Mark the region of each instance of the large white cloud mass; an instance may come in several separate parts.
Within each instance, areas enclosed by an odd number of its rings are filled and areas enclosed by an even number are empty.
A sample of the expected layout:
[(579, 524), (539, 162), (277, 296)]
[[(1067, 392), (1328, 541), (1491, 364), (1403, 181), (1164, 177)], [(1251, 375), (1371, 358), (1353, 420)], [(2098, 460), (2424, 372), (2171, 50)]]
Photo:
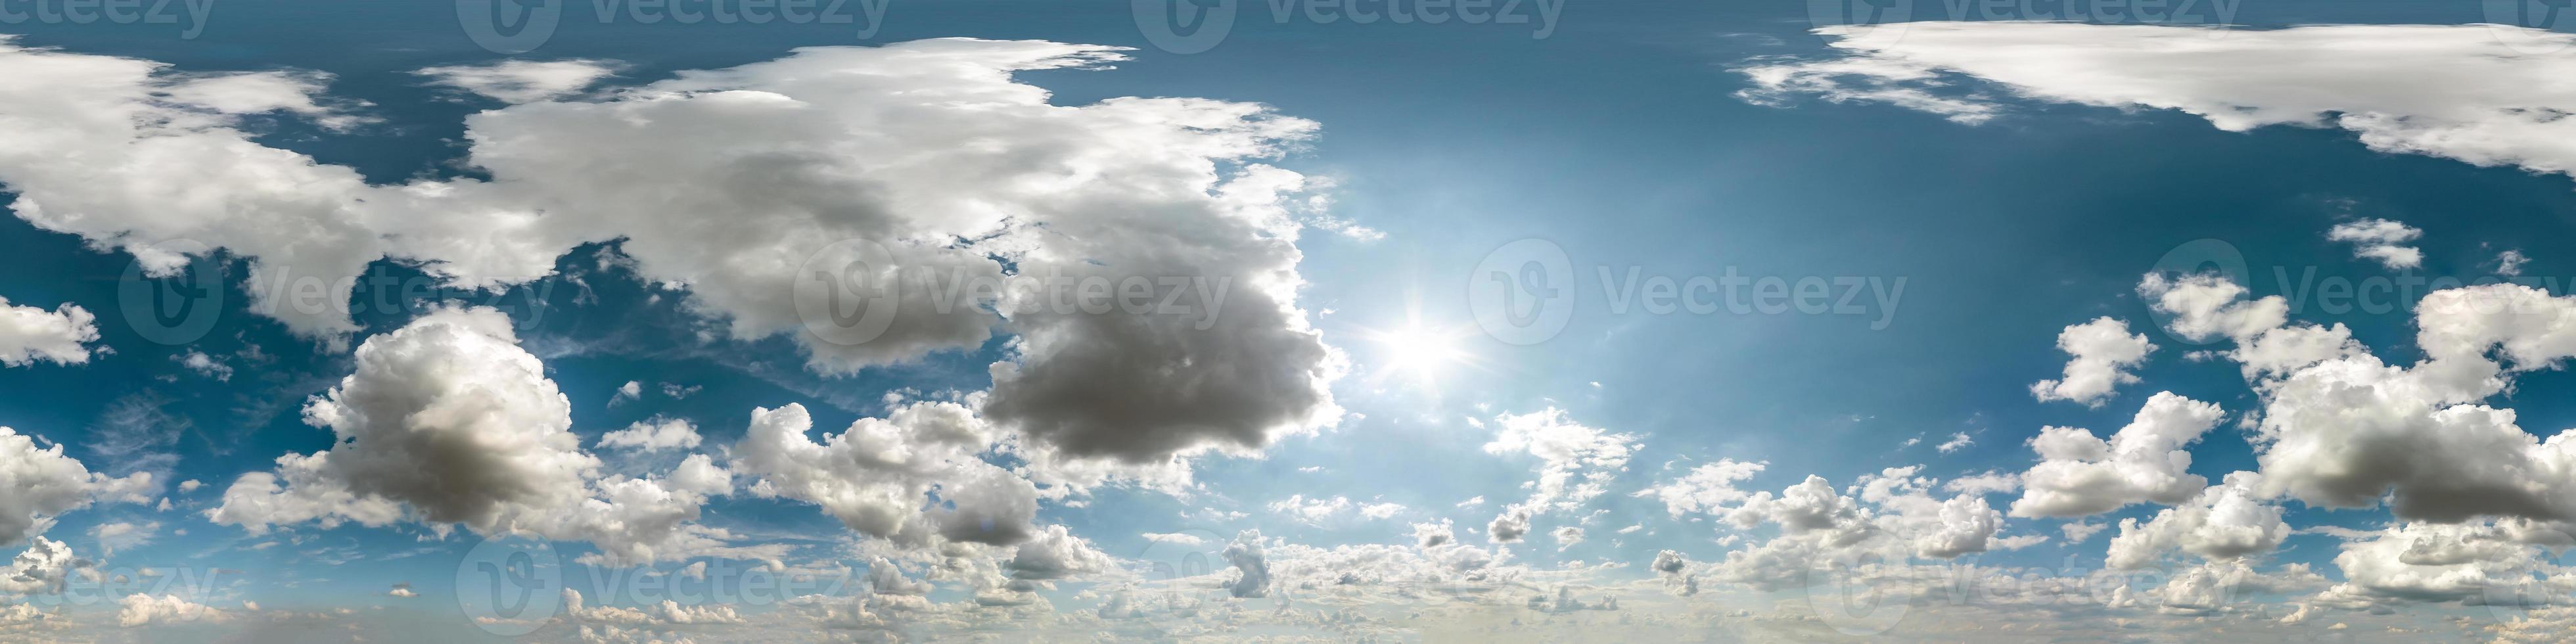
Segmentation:
[[(2484, 166), (2513, 165), (2551, 174), (2576, 171), (2576, 149), (2563, 144), (2576, 127), (2560, 116), (2576, 106), (2576, 89), (2558, 81), (2576, 70), (2576, 34), (2501, 25), (2314, 25), (2275, 29), (2234, 29), (2051, 22), (1973, 21), (1819, 27), (1840, 55), (1809, 60), (1763, 62), (1742, 69), (1755, 84), (1742, 95), (1758, 102), (1779, 105), (1806, 94), (1838, 101), (1881, 102), (1939, 114), (1964, 123), (1986, 122), (2011, 109), (1988, 94), (1957, 88), (1957, 81), (1974, 78), (2021, 99), (2107, 107), (2173, 109), (2200, 116), (2222, 130), (2243, 131), (2270, 125), (2342, 128), (2374, 150), (2442, 156)], [(2372, 244), (2364, 254), (2396, 268), (2421, 259), (2409, 247)]]
[(2110, 397), (2119, 385), (2136, 383), (2139, 379), (2130, 372), (2143, 363), (2154, 347), (2143, 334), (2130, 334), (2125, 322), (2109, 317), (2102, 317), (2085, 323), (2064, 327), (2057, 339), (2058, 348), (2071, 356), (2060, 379), (2038, 381), (2029, 388), (2039, 401), (2064, 400), (2097, 407)]
[[(793, 336), (818, 372), (839, 373), (984, 345), (997, 327), (1014, 335), (1007, 360), (994, 364), (987, 416), (1070, 458), (1148, 467), (1203, 450), (1250, 451), (1339, 417), (1325, 386), (1343, 367), (1295, 303), (1304, 176), (1258, 163), (1313, 136), (1314, 122), (1272, 115), (1261, 105), (1183, 98), (1118, 98), (1080, 106), (1053, 105), (1046, 90), (1013, 81), (1014, 71), (1096, 67), (1121, 58), (1115, 47), (945, 38), (876, 47), (807, 47), (779, 60), (694, 72), (589, 99), (565, 98), (604, 69), (601, 62), (424, 70), (441, 81), (515, 101), (467, 119), (465, 166), (490, 178), (421, 179), (390, 185), (251, 140), (252, 118), (286, 114), (344, 128), (362, 121), (320, 94), (328, 76), (301, 73), (177, 74), (149, 61), (0, 45), (0, 85), (49, 88), (0, 97), (0, 184), (20, 194), (13, 208), (29, 222), (130, 252), (157, 273), (181, 270), (188, 254), (221, 250), (250, 260), (254, 306), (304, 335), (334, 341), (352, 333), (344, 281), (380, 257), (410, 261), (457, 286), (500, 286), (548, 276), (560, 256), (582, 243), (614, 241), (642, 278), (687, 290), (687, 305), (739, 339)], [(836, 272), (859, 260), (871, 269), (860, 281), (890, 289), (885, 330), (863, 337), (812, 331), (790, 286), (812, 265)], [(1086, 277), (1146, 284), (1142, 308), (1069, 302)], [(319, 285), (327, 296), (297, 301), (281, 284)], [(1006, 275), (1046, 287), (988, 289)]]

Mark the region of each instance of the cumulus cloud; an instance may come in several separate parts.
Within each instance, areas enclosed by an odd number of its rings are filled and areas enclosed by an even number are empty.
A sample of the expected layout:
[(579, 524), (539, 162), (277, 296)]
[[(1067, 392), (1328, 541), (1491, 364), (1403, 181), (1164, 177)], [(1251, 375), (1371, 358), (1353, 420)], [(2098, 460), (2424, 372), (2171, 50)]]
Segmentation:
[(1694, 467), (1686, 476), (1642, 489), (1632, 496), (1658, 499), (1671, 515), (1677, 518), (1688, 513), (1709, 511), (1745, 500), (1749, 493), (1736, 487), (1738, 483), (1748, 480), (1768, 466), (1768, 462), (1740, 462), (1728, 458)]
[[(789, 336), (819, 372), (834, 374), (984, 346), (997, 329), (1015, 336), (994, 374), (985, 415), (1066, 457), (1153, 468), (1202, 451), (1248, 452), (1340, 417), (1326, 385), (1345, 369), (1296, 304), (1298, 235), (1310, 220), (1307, 178), (1263, 163), (1311, 138), (1317, 125), (1250, 104), (1187, 98), (1120, 98), (1069, 106), (1011, 76), (1026, 70), (1106, 68), (1118, 47), (945, 38), (875, 47), (808, 47), (776, 60), (698, 72), (583, 98), (562, 95), (600, 74), (597, 60), (427, 70), (436, 80), (519, 102), (467, 118), (463, 166), (477, 175), (372, 185), (353, 170), (257, 143), (242, 125), (252, 115), (284, 114), (342, 127), (354, 121), (320, 94), (328, 76), (308, 73), (177, 74), (149, 61), (0, 45), (1, 83), (49, 88), (0, 101), (0, 115), (21, 120), (0, 160), (0, 183), (19, 194), (12, 207), (30, 223), (131, 253), (156, 276), (182, 271), (189, 258), (222, 251), (251, 264), (253, 287), (253, 307), (305, 336), (335, 343), (354, 331), (343, 293), (292, 302), (305, 284), (335, 285), (381, 257), (410, 261), (454, 287), (496, 287), (544, 277), (567, 250), (612, 239), (640, 278), (684, 291), (687, 305), (736, 340)], [(885, 287), (885, 325), (853, 334), (812, 309), (830, 285), (790, 287), (809, 264), (840, 269), (860, 263), (883, 269), (843, 288)], [(1145, 284), (1157, 305), (1150, 311), (1052, 306), (1053, 289), (1092, 281)], [(1056, 285), (1035, 289), (983, 288), (1006, 277)]]
[(858, 533), (924, 547), (942, 539), (1010, 546), (1038, 535), (1033, 522), (1039, 496), (1034, 484), (978, 457), (995, 439), (995, 430), (964, 405), (948, 402), (918, 402), (901, 406), (883, 418), (861, 418), (840, 434), (825, 434), (820, 443), (806, 436), (812, 429), (810, 416), (800, 404), (754, 411), (745, 438), (733, 448), (733, 471), (756, 479), (749, 489), (756, 496), (788, 498), (817, 505)]
[(2355, 257), (2373, 260), (2392, 270), (2421, 267), (2423, 256), (2421, 250), (2404, 244), (2420, 237), (2423, 231), (2399, 222), (2386, 219), (2366, 218), (2337, 224), (2328, 231), (2327, 238), (2332, 241), (2351, 243), (2355, 246)]
[(2192, 459), (2188, 448), (2225, 416), (2217, 405), (2195, 401), (2167, 392), (2159, 392), (2144, 404), (2133, 420), (2105, 442), (2086, 429), (2048, 426), (2028, 442), (2043, 460), (2021, 476), (2025, 494), (2010, 506), (2013, 517), (2075, 517), (2101, 513), (2139, 502), (2179, 503), (2190, 499), (2208, 484), (2203, 477), (2187, 473)]
[(507, 317), (490, 308), (438, 309), (394, 331), (370, 338), (356, 350), (356, 371), (306, 405), (305, 421), (334, 432), (333, 450), (279, 456), (275, 471), (246, 473), (225, 491), (221, 505), (205, 513), (210, 520), (262, 533), (272, 526), (314, 522), (327, 527), (349, 521), (376, 527), (409, 517), (435, 525), (460, 524), (481, 535), (528, 533), (594, 542), (611, 561), (642, 563), (714, 551), (718, 533), (693, 525), (706, 496), (727, 491), (730, 477), (703, 455), (692, 455), (664, 479), (601, 475), (599, 459), (579, 449), (577, 436), (570, 431), (569, 405), (536, 357), (519, 348)]
[(2060, 379), (2038, 381), (2030, 386), (2031, 393), (2040, 401), (2065, 400), (2097, 408), (2110, 397), (2117, 386), (2136, 383), (2139, 379), (2130, 371), (2144, 363), (2146, 356), (2156, 348), (2144, 334), (2130, 334), (2126, 322), (2106, 316), (2085, 323), (2064, 327), (2057, 339), (2057, 348), (2071, 356)]
[(0, 426), (0, 543), (19, 542), (48, 529), (59, 514), (85, 507), (98, 500), (132, 503), (151, 503), (162, 489), (150, 472), (137, 472), (121, 479), (89, 471), (79, 460), (63, 455), (63, 445), (56, 443), (38, 450), (34, 437)]
[(1551, 531), (1551, 535), (1557, 543), (1559, 552), (1565, 550), (1584, 541), (1586, 534), (1584, 530), (1577, 526), (1561, 526)]
[(66, 544), (39, 536), (31, 538), (27, 548), (12, 558), (0, 579), (0, 593), (27, 595), (60, 593), (72, 572), (94, 565), (90, 561), (77, 557)]
[(2204, 489), (2196, 499), (2182, 506), (2165, 509), (2144, 523), (2133, 518), (2120, 521), (2120, 533), (2111, 540), (2107, 556), (2108, 566), (2117, 569), (2143, 568), (2167, 551), (2179, 549), (2213, 561), (2240, 558), (2272, 551), (2291, 533), (2279, 507), (2265, 503), (2259, 492), (2262, 477), (2258, 473), (2241, 471), (2227, 475), (2222, 484)]
[(120, 626), (130, 628), (156, 624), (228, 621), (232, 616), (229, 612), (199, 604), (173, 595), (149, 595), (137, 593), (129, 595), (120, 600), (117, 621)]
[(2511, 284), (2476, 285), (2431, 292), (2415, 304), (2417, 342), (2425, 358), (2411, 366), (2386, 364), (2351, 339), (2346, 328), (2288, 323), (2279, 296), (2245, 301), (2243, 288), (2209, 275), (2172, 280), (2150, 274), (2139, 287), (2178, 331), (2228, 335), (2238, 346), (2228, 354), (2239, 360), (2265, 403), (2253, 436), (2265, 496), (2284, 494), (2319, 507), (2368, 507), (2386, 501), (2399, 518), (2447, 522), (2492, 516), (2576, 520), (2576, 492), (2565, 473), (2576, 470), (2576, 452), (2557, 436), (2545, 441), (2518, 427), (2515, 411), (2486, 406), (2485, 399), (2511, 390), (2516, 374), (2557, 367), (2576, 350), (2576, 298), (2554, 297), (2539, 289)]
[[(10, 305), (5, 298), (0, 298), (0, 365), (15, 367), (41, 362), (67, 365), (87, 363), (94, 349), (86, 345), (100, 339), (93, 315), (82, 307), (66, 303), (51, 311), (31, 306)], [(6, 47), (5, 40), (0, 40), (0, 47)]]

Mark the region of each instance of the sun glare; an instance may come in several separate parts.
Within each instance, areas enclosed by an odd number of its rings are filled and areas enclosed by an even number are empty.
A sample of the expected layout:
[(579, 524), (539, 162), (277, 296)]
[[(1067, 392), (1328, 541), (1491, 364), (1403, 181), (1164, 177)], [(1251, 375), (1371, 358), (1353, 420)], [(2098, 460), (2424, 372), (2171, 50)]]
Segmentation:
[(1438, 378), (1454, 367), (1469, 362), (1469, 355), (1459, 348), (1462, 334), (1412, 323), (1402, 327), (1371, 334), (1376, 345), (1375, 379), (1380, 381), (1400, 377), (1425, 386), (1436, 385)]

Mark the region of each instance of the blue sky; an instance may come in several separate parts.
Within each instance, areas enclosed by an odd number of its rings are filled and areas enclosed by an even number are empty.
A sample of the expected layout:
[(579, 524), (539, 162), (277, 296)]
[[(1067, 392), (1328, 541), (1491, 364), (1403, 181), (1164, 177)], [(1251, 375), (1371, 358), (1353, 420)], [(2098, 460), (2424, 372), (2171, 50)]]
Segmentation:
[[(1348, 7), (1305, 0), (1171, 4), (1235, 12), (1205, 39), (1156, 40), (1158, 4), (897, 0), (836, 5), (844, 20), (642, 21), (661, 7), (567, 3), (541, 38), (478, 40), (476, 3), (167, 5), (168, 21), (0, 16), (0, 200), (0, 365), (0, 483), (21, 584), (0, 584), (0, 626), (16, 637), (81, 641), (937, 640), (1007, 632), (1043, 638), (1620, 639), (2524, 639), (2566, 627), (2576, 456), (2542, 441), (2568, 426), (2563, 248), (2576, 158), (2558, 147), (2576, 39), (2493, 6), (2310, 2), (2202, 3), (2161, 18), (2104, 12), (2130, 3), (1906, 4), (1897, 21), (1840, 24), (1841, 4), (1530, 0), (1490, 19), (1354, 24)], [(1150, 310), (963, 299), (939, 287), (970, 276), (1045, 289), (1057, 274), (1148, 283)], [(895, 285), (892, 327), (834, 328), (831, 272), (855, 265), (933, 277)], [(1736, 279), (1820, 288), (1814, 311), (1736, 309), (1680, 285)], [(150, 297), (190, 284), (204, 325), (154, 321)], [(1647, 305), (1659, 278), (1705, 311)], [(1855, 608), (1818, 599), (1854, 589), (1886, 602)]]

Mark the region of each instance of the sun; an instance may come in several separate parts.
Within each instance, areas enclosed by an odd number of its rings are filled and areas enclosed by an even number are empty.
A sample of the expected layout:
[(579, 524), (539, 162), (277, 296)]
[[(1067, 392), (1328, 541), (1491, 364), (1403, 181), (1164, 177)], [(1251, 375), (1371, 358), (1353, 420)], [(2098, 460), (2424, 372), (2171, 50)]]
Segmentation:
[(1458, 366), (1472, 363), (1472, 356), (1459, 347), (1465, 334), (1449, 329), (1427, 326), (1416, 321), (1391, 329), (1370, 332), (1368, 336), (1375, 346), (1372, 353), (1375, 370), (1371, 379), (1381, 381), (1400, 378), (1425, 387), (1435, 387), (1440, 377)]

